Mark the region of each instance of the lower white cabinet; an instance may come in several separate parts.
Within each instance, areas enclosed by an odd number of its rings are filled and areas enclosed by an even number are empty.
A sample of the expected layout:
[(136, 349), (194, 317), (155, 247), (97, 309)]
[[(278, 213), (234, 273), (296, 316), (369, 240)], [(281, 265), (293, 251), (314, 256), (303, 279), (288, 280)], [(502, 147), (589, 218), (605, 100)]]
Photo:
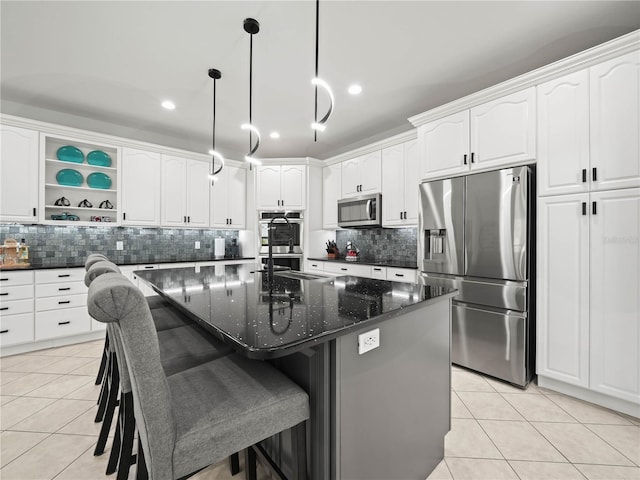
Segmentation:
[(32, 271), (1, 271), (0, 276), (0, 347), (32, 342), (34, 337), (34, 275)]
[(348, 275), (384, 280), (400, 282), (413, 283), (417, 283), (417, 270), (404, 268), (386, 267), (371, 265), (354, 264), (345, 262), (305, 260), (305, 272), (315, 273), (335, 276)]
[(35, 272), (35, 334), (33, 338), (37, 341), (60, 337), (69, 336), (90, 332), (92, 327), (91, 319), (87, 310), (87, 289), (84, 283), (85, 268), (80, 268), (40, 270)]
[[(537, 321), (537, 372), (541, 386), (545, 386), (546, 379), (576, 386), (602, 395), (596, 398), (589, 397), (584, 399), (604, 404), (602, 398), (608, 397), (625, 402), (629, 405), (640, 405), (640, 286), (640, 189), (634, 188), (580, 194), (545, 197), (538, 200)], [(610, 408), (622, 408), (616, 404)]]

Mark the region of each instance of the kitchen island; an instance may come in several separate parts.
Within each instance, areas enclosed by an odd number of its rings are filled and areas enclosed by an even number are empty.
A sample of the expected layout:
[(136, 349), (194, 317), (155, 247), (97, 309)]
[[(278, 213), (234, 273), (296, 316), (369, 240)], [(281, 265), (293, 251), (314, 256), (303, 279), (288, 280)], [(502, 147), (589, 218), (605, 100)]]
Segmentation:
[[(311, 413), (308, 430), (309, 479), (336, 479), (424, 480), (444, 456), (444, 437), (450, 426), (450, 302), (456, 291), (436, 287), (347, 276), (338, 278), (313, 276), (291, 271), (277, 272), (272, 279), (256, 265), (227, 265), (229, 266), (138, 271), (137, 276), (217, 337), (233, 346), (236, 351), (250, 358), (270, 361), (306, 389), (310, 395)], [(265, 447), (286, 473), (290, 473), (289, 437), (286, 433), (263, 442)], [(379, 336), (379, 346), (362, 354), (362, 345), (374, 346), (376, 329)]]

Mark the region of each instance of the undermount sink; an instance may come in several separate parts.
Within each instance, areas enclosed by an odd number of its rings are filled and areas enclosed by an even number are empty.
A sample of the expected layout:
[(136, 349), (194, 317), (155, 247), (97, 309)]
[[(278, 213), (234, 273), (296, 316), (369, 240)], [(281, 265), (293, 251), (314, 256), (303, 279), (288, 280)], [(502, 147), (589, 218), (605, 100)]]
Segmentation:
[(329, 278), (328, 276), (306, 273), (298, 271), (289, 270), (287, 271), (280, 271), (273, 273), (277, 276), (288, 278), (303, 280), (311, 280), (324, 279)]

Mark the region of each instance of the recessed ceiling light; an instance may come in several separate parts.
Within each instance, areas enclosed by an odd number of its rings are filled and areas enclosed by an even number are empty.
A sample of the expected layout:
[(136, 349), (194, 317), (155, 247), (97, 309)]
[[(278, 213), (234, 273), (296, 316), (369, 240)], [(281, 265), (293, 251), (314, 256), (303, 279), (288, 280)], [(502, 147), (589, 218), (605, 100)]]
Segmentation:
[(349, 86), (348, 91), (351, 95), (357, 95), (361, 93), (362, 89), (362, 88), (360, 85), (356, 84), (351, 84), (353, 85)]
[(280, 134), (276, 131), (274, 131), (270, 133), (270, 138), (274, 139), (278, 139), (280, 138)]
[(173, 110), (177, 107), (176, 106), (173, 102), (169, 100), (166, 100), (161, 103), (162, 107), (168, 110)]

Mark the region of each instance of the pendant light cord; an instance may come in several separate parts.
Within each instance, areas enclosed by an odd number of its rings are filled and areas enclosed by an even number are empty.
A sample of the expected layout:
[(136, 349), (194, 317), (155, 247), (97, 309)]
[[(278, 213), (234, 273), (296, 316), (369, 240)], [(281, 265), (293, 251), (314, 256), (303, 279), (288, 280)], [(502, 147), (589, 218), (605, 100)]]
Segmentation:
[[(317, 79), (319, 70), (318, 66), (319, 62), (319, 0), (316, 0), (316, 15), (315, 50), (315, 76)], [(316, 84), (315, 89), (315, 100), (314, 117), (314, 121), (317, 122), (318, 118), (318, 88)], [(317, 140), (317, 132), (318, 131), (314, 130), (314, 142), (318, 141)]]
[[(252, 58), (253, 34), (250, 34), (250, 61), (249, 84), (249, 124), (253, 125), (252, 118)], [(249, 135), (249, 151), (252, 147), (252, 133), (250, 130)], [(251, 164), (250, 167), (251, 169)]]

